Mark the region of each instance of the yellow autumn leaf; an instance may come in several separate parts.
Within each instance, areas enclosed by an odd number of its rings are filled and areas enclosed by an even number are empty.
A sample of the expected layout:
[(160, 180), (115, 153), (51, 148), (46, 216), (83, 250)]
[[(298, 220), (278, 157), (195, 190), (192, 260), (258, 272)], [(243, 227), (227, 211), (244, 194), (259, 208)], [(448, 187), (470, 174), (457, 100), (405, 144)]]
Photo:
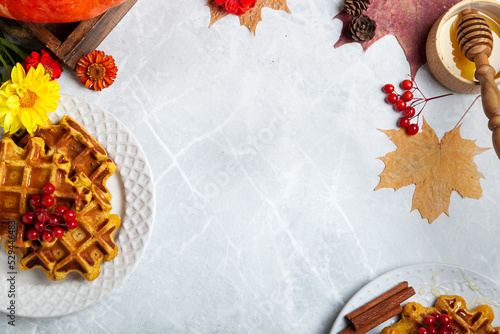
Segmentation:
[(482, 189), (480, 183), (480, 178), (485, 178), (479, 170), (473, 159), (477, 155), (489, 149), (478, 147), (473, 140), (463, 139), (460, 135), (460, 126), (446, 133), (440, 142), (435, 132), (424, 119), (422, 132), (410, 137), (404, 129), (396, 130), (380, 130), (388, 136), (396, 145), (397, 149), (380, 158), (385, 164), (385, 169), (380, 175), (380, 182), (375, 190), (382, 188), (392, 188), (396, 190), (402, 187), (415, 184), (411, 211), (417, 209), (423, 218), (431, 223), (443, 213), (449, 214), (448, 210), (450, 202), (450, 197), (453, 190), (457, 191), (461, 196), (479, 199), (482, 195)]

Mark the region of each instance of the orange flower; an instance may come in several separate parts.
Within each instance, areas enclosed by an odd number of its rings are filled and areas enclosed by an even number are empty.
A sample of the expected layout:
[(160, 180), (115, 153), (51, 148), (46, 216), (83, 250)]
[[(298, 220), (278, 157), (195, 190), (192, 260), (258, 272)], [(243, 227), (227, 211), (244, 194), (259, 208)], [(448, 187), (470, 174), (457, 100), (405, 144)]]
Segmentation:
[(110, 86), (114, 81), (118, 70), (115, 64), (113, 57), (105, 54), (103, 51), (94, 50), (94, 51), (81, 57), (76, 66), (76, 73), (83, 84), (89, 89), (99, 91)]

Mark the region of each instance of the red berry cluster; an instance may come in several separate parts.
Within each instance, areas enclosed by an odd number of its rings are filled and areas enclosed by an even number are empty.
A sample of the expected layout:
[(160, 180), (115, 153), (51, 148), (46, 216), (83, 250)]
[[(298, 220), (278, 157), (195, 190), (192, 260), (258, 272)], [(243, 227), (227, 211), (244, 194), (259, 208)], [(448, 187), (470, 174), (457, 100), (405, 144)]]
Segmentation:
[(257, 1), (258, 0), (214, 0), (214, 1), (217, 6), (221, 6), (224, 11), (230, 14), (234, 14), (238, 16), (239, 16), (245, 13), (250, 9), (254, 7)]
[(424, 318), (423, 325), (418, 328), (417, 334), (455, 334), (456, 330), (452, 326), (450, 317), (446, 314), (438, 312), (435, 312), (430, 315)]
[[(386, 98), (386, 102), (393, 105), (396, 111), (403, 112), (403, 116), (399, 119), (398, 123), (399, 127), (404, 128), (409, 135), (413, 135), (417, 134), (419, 130), (418, 119), (428, 101), (445, 96), (452, 95), (452, 93), (430, 98), (426, 98), (413, 79), (410, 80), (406, 79), (401, 82), (400, 87), (404, 90), (403, 94), (399, 94), (395, 91), (395, 87), (391, 84), (387, 84), (383, 87), (383, 91), (387, 94)], [(422, 106), (418, 113), (416, 113), (415, 107), (419, 106), (422, 105)], [(415, 97), (413, 93), (418, 92), (421, 97)], [(415, 119), (415, 123), (410, 122)]]
[(411, 135), (415, 135), (419, 131), (419, 127), (417, 123), (411, 123), (410, 120), (415, 117), (415, 109), (413, 106), (414, 103), (409, 103), (414, 99), (414, 95), (412, 90), (414, 87), (414, 82), (411, 80), (405, 80), (400, 83), (401, 88), (405, 90), (403, 94), (399, 94), (395, 92), (394, 86), (390, 84), (386, 84), (383, 88), (384, 92), (388, 93), (386, 100), (388, 103), (393, 104), (396, 110), (405, 114), (401, 117), (398, 124), (401, 128), (406, 128), (407, 133)]
[(36, 240), (40, 238), (44, 241), (50, 242), (55, 238), (63, 237), (64, 231), (63, 226), (67, 229), (74, 229), (78, 227), (78, 223), (75, 219), (76, 215), (73, 210), (69, 210), (66, 206), (62, 205), (56, 207), (53, 212), (48, 212), (47, 208), (49, 208), (54, 205), (54, 199), (52, 195), (56, 188), (51, 183), (47, 183), (42, 188), (42, 195), (33, 195), (30, 200), (30, 203), (34, 210), (26, 212), (22, 216), (22, 223), (29, 225), (26, 236), (29, 240)]

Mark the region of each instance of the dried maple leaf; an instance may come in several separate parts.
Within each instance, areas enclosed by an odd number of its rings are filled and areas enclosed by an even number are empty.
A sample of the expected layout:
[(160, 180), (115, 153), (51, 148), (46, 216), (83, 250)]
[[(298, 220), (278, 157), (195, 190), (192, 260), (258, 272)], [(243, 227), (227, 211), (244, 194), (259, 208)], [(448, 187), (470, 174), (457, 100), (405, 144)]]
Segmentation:
[[(240, 24), (249, 28), (255, 36), (256, 28), (258, 24), (262, 19), (261, 12), (264, 7), (268, 7), (272, 9), (285, 11), (291, 14), (290, 10), (287, 6), (286, 0), (258, 0), (254, 7), (249, 10), (244, 14), (239, 16), (240, 20)], [(222, 8), (216, 5), (213, 0), (208, 0), (206, 4), (210, 9), (211, 15), (211, 21), (209, 27), (219, 20), (228, 15)]]
[[(402, 0), (398, 1), (376, 0), (371, 0), (367, 10), (363, 13), (376, 21), (377, 25), (375, 36), (372, 40), (361, 43), (365, 51), (378, 40), (387, 35), (394, 34), (405, 53), (411, 69), (411, 76), (414, 78), (418, 70), (426, 61), (425, 53), (427, 36), (434, 22), (448, 9), (461, 0)], [(341, 19), (343, 23), (342, 33), (335, 45), (336, 48), (348, 43), (355, 42), (349, 36), (348, 31), (348, 27), (353, 18), (347, 14), (343, 10), (333, 18)]]
[(469, 197), (479, 199), (482, 195), (482, 190), (479, 179), (484, 177), (478, 169), (473, 157), (489, 149), (476, 146), (475, 141), (461, 138), (460, 133), (460, 126), (446, 133), (440, 142), (434, 131), (424, 120), (421, 132), (413, 136), (407, 135), (404, 129), (396, 130), (380, 130), (388, 136), (397, 146), (397, 150), (389, 153), (380, 159), (385, 163), (386, 167), (380, 175), (380, 184), (374, 189), (387, 188), (392, 188), (396, 190), (404, 186), (415, 184), (412, 207), (411, 211), (418, 209), (423, 219), (428, 219), (430, 224), (443, 212), (449, 215), (448, 211), (452, 189), (457, 191), (463, 197)]

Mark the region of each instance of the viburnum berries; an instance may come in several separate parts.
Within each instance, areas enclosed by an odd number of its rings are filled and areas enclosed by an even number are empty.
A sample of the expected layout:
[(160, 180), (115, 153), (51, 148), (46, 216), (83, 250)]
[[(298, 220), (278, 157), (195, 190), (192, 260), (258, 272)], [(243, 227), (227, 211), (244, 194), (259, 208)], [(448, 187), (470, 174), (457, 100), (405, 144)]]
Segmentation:
[(220, 7), (226, 12), (230, 14), (234, 14), (238, 16), (239, 16), (245, 13), (250, 9), (254, 7), (257, 1), (258, 0), (214, 0), (215, 4)]
[[(414, 135), (418, 133), (419, 129), (418, 123), (418, 119), (428, 101), (438, 98), (444, 97), (450, 95), (454, 95), (451, 93), (430, 98), (426, 98), (413, 79), (409, 80), (407, 79), (400, 82), (400, 87), (404, 90), (403, 94), (398, 94), (392, 84), (387, 84), (383, 86), (382, 90), (387, 94), (386, 98), (386, 102), (393, 105), (395, 110), (404, 114), (397, 123), (400, 128), (405, 128), (407, 133), (410, 135)], [(420, 110), (416, 115), (415, 107), (420, 105), (422, 105)], [(414, 93), (417, 92), (422, 96), (415, 99)], [(412, 119), (416, 119), (416, 123), (411, 123)]]
[(76, 215), (74, 211), (69, 209), (65, 206), (61, 205), (56, 207), (53, 212), (50, 212), (46, 209), (54, 205), (54, 199), (52, 195), (56, 189), (52, 184), (48, 183), (42, 187), (42, 195), (33, 195), (29, 201), (33, 208), (33, 211), (29, 211), (23, 214), (21, 220), (24, 224), (29, 225), (26, 234), (27, 239), (32, 240), (36, 240), (40, 238), (44, 241), (50, 242), (55, 238), (59, 238), (63, 236), (65, 231), (64, 232), (63, 226), (67, 229), (74, 229), (78, 227), (78, 223), (75, 219)]
[(450, 317), (446, 313), (441, 314), (440, 312), (433, 312), (432, 314), (425, 317), (421, 326), (417, 330), (417, 334), (453, 334), (458, 333), (452, 326)]

